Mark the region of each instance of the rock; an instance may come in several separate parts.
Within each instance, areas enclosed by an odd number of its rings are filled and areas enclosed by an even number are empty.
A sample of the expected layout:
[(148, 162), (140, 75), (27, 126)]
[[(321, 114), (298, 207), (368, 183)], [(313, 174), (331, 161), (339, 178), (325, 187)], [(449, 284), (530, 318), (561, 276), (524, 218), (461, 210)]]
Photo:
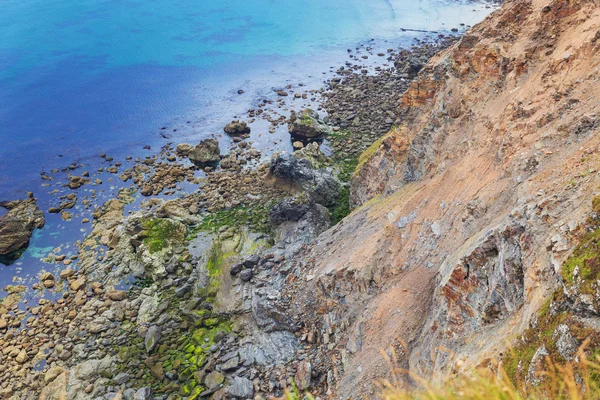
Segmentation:
[(44, 381), (45, 383), (49, 383), (53, 381), (60, 375), (65, 372), (64, 368), (57, 366), (51, 366), (45, 374), (44, 377)]
[(1, 318), (0, 319), (0, 330), (6, 328), (8, 324), (6, 320)]
[(145, 341), (146, 352), (151, 353), (152, 351), (157, 345), (161, 338), (161, 330), (158, 326), (154, 325), (147, 331), (147, 332), (145, 336)]
[(45, 223), (44, 214), (38, 207), (35, 199), (30, 199), (5, 202), (0, 202), (0, 207), (4, 208), (9, 211), (0, 218), (0, 257), (11, 255), (19, 250), (27, 247), (34, 230), (43, 227)]
[(218, 141), (215, 139), (205, 139), (191, 149), (189, 153), (189, 159), (196, 165), (202, 167), (218, 163), (220, 160), (220, 150)]
[(154, 398), (152, 394), (152, 391), (150, 387), (144, 387), (142, 388), (141, 388), (135, 393), (134, 400), (153, 400)]
[(134, 400), (135, 394), (135, 390), (130, 388), (129, 388), (123, 391), (123, 399), (128, 400)]
[(234, 276), (238, 274), (243, 270), (244, 266), (242, 263), (238, 263), (240, 264), (236, 264), (231, 267), (230, 272), (231, 275)]
[(82, 276), (80, 277), (72, 282), (71, 281), (70, 288), (72, 291), (76, 292), (84, 288), (85, 288), (86, 284), (85, 277)]
[(297, 387), (300, 391), (304, 391), (308, 389), (311, 385), (311, 381), (312, 367), (310, 362), (306, 361), (302, 361), (299, 365), (296, 372), (295, 377), (295, 382)]
[(112, 290), (108, 292), (108, 298), (113, 301), (121, 301), (126, 299), (127, 297), (127, 292), (120, 290)]
[(332, 169), (328, 168), (322, 168), (317, 170), (313, 169), (310, 163), (307, 159), (299, 159), (292, 154), (286, 152), (282, 152), (273, 157), (271, 161), (270, 172), (272, 175), (305, 191), (318, 203), (327, 207), (335, 205), (340, 195), (342, 188), (341, 184), (334, 174)]
[(61, 279), (66, 279), (74, 275), (75, 271), (70, 268), (65, 268), (67, 269), (62, 270), (59, 275)]
[(552, 339), (556, 342), (556, 346), (557, 350), (562, 357), (568, 361), (572, 360), (579, 347), (579, 343), (575, 337), (571, 334), (569, 326), (565, 324), (560, 324), (555, 330), (553, 334)]
[(249, 399), (253, 398), (254, 394), (254, 387), (253, 382), (248, 379), (242, 377), (237, 376), (233, 380), (230, 386), (226, 387), (225, 393), (236, 398)]
[(121, 385), (129, 381), (131, 377), (129, 374), (122, 372), (113, 377), (113, 380), (116, 384)]
[(290, 133), (293, 137), (306, 140), (309, 139), (318, 139), (332, 132), (332, 128), (325, 124), (320, 120), (317, 112), (310, 109), (303, 109), (299, 114), (292, 113), (288, 127)]
[(294, 141), (292, 145), (293, 145), (293, 148), (298, 150), (304, 148), (304, 144), (300, 141)]
[(548, 351), (546, 349), (545, 345), (543, 345), (537, 349), (532, 358), (527, 372), (526, 383), (532, 386), (538, 386), (541, 382), (540, 372), (543, 370), (543, 364), (545, 360), (549, 355)]
[(256, 254), (253, 254), (247, 258), (243, 263), (243, 266), (246, 268), (252, 268), (256, 266), (259, 262), (261, 257)]
[(49, 288), (51, 288), (55, 286), (55, 281), (53, 280), (44, 280), (43, 283), (44, 287)]
[(189, 155), (193, 147), (193, 146), (187, 143), (180, 143), (182, 144), (178, 144), (176, 148), (176, 152), (180, 155), (186, 157)]
[(98, 377), (111, 369), (114, 364), (113, 357), (107, 356), (101, 360), (95, 359), (88, 360), (74, 367), (74, 374), (78, 379), (83, 380), (91, 380)]
[(15, 359), (18, 363), (22, 364), (28, 361), (29, 358), (25, 349), (21, 349)]
[(41, 276), (40, 280), (43, 281), (50, 280), (54, 281), (55, 279), (54, 275), (52, 273), (48, 272), (44, 272)]
[(214, 371), (205, 376), (204, 385), (210, 390), (211, 390), (220, 386), (224, 381), (224, 375), (217, 371)]
[(229, 134), (230, 135), (239, 135), (248, 134), (251, 132), (251, 128), (247, 125), (247, 123), (243, 121), (241, 123), (239, 120), (235, 120), (225, 126), (224, 129), (225, 133)]
[(254, 274), (253, 273), (252, 269), (246, 269), (240, 272), (240, 278), (243, 282), (247, 282), (251, 280)]
[(302, 220), (306, 220), (318, 230), (324, 230), (328, 228), (330, 223), (329, 211), (323, 205), (317, 204), (307, 193), (301, 193), (294, 196), (284, 199), (270, 210), (269, 216), (271, 225), (276, 227), (286, 222), (297, 222)]
[(222, 364), (221, 369), (224, 371), (230, 371), (235, 369), (238, 368), (239, 364), (239, 358), (240, 357), (236, 356), (228, 360), (224, 363)]
[(82, 186), (86, 183), (86, 181), (83, 177), (77, 176), (70, 176), (68, 186), (72, 189), (76, 189)]

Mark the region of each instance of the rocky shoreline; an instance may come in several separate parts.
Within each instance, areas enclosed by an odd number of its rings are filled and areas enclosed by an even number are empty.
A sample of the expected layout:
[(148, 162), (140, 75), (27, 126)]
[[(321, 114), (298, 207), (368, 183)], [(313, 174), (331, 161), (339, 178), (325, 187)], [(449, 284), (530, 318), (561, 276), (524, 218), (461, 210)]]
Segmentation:
[[(128, 186), (100, 207), (94, 206), (94, 191), (80, 200), (75, 193), (64, 196), (56, 207), (46, 210), (69, 220), (76, 205), (90, 211), (92, 231), (77, 246), (77, 255), (53, 251), (46, 259), (60, 270), (43, 272), (33, 290), (54, 291), (58, 300), (40, 300), (38, 304), (19, 304), (26, 287), (14, 285), (6, 289), (9, 294), (0, 304), (0, 397), (19, 399), (172, 399), (183, 398), (244, 399), (282, 396), (287, 389), (307, 390), (323, 398), (332, 397), (349, 353), (341, 348), (333, 329), (335, 320), (317, 330), (306, 324), (306, 316), (290, 314), (297, 297), (294, 282), (301, 278), (302, 254), (319, 235), (349, 213), (349, 182), (360, 154), (400, 121), (398, 106), (402, 94), (429, 58), (458, 40), (457, 36), (439, 36), (408, 49), (372, 55), (368, 47), (349, 51), (357, 61), (366, 56), (385, 57), (391, 66), (371, 71), (353, 63), (344, 66), (320, 93), (292, 93), (288, 88), (277, 93), (281, 97), (324, 99), (320, 109), (328, 115), (321, 120), (318, 112), (299, 110), (288, 115), (270, 108), (267, 102), (248, 112), (248, 117), (268, 119), (272, 129), (288, 124), (296, 152), (266, 157), (252, 145), (252, 131), (244, 121), (234, 121), (224, 129), (233, 140), (225, 156), (216, 141), (209, 139), (197, 145), (167, 145), (154, 157), (116, 161), (102, 154), (108, 165), (96, 174), (72, 168), (65, 186), (72, 190), (99, 185), (99, 173), (110, 173)], [(147, 198), (139, 211), (127, 210), (136, 192)], [(165, 200), (150, 196), (181, 193), (180, 198)], [(333, 150), (325, 154), (318, 145), (325, 140)], [(184, 183), (196, 189), (185, 195)], [(51, 174), (43, 174), (42, 180), (53, 181)]]

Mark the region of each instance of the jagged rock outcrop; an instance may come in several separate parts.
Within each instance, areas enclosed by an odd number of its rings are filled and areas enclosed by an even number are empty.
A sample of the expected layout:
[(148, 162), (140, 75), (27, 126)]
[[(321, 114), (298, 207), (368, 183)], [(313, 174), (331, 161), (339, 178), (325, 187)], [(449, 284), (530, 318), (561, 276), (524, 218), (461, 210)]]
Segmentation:
[[(420, 376), (438, 378), (501, 358), (508, 341), (522, 333), (561, 283), (562, 262), (575, 245), (577, 227), (586, 219), (600, 183), (598, 156), (600, 145), (597, 120), (600, 110), (600, 10), (596, 1), (507, 0), (501, 8), (424, 66), (399, 103), (403, 123), (364, 152), (352, 181), (351, 197), (354, 213), (325, 233), (303, 256), (295, 287), (288, 290), (297, 299), (295, 311), (303, 322), (306, 341), (331, 361), (330, 366), (313, 368), (314, 381), (340, 398), (371, 393), (373, 381), (386, 378), (390, 372), (380, 350), (393, 348), (394, 363)], [(573, 342), (562, 330), (555, 333), (565, 355), (572, 353)], [(584, 297), (577, 300), (581, 309), (593, 310), (595, 300)], [(327, 369), (337, 369), (339, 379), (327, 378)]]
[(38, 207), (35, 199), (29, 198), (30, 199), (2, 202), (0, 203), (0, 207), (8, 210), (7, 213), (0, 217), (0, 257), (8, 256), (28, 246), (29, 242), (34, 230), (42, 228), (45, 223), (44, 213)]
[(324, 206), (331, 206), (335, 204), (341, 192), (342, 186), (335, 173), (332, 168), (324, 168), (314, 169), (309, 158), (300, 158), (292, 154), (286, 152), (282, 152), (274, 156), (271, 162), (270, 171), (271, 175), (283, 182), (307, 193), (318, 203)]

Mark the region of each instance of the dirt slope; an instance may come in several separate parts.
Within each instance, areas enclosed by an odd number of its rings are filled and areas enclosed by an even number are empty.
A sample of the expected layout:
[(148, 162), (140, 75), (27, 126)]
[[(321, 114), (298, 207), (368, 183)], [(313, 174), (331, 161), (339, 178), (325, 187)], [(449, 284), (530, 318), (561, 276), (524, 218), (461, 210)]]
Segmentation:
[(367, 396), (374, 391), (372, 381), (390, 376), (381, 350), (394, 348), (393, 362), (422, 376), (440, 376), (499, 359), (508, 342), (526, 329), (532, 317), (561, 283), (560, 265), (574, 246), (576, 230), (590, 211), (592, 198), (600, 192), (600, 120), (600, 3), (596, 1), (507, 0), (502, 7), (473, 29), (455, 45), (432, 60), (402, 98), (403, 125), (388, 134), (364, 154), (353, 179), (352, 202), (357, 209), (341, 223), (321, 236), (305, 256), (302, 276), (290, 291), (297, 305), (296, 313), (305, 321), (308, 344), (315, 346), (332, 371), (327, 385), (330, 395), (342, 398)]

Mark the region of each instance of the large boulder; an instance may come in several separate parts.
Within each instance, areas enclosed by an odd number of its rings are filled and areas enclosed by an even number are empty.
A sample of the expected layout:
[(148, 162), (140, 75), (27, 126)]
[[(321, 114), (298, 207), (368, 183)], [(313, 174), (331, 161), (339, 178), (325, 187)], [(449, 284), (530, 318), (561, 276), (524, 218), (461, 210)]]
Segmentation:
[(224, 128), (224, 132), (230, 135), (239, 135), (248, 134), (251, 132), (251, 128), (249, 127), (245, 121), (244, 121), (235, 120), (225, 126)]
[(330, 134), (332, 131), (331, 127), (321, 121), (317, 112), (307, 108), (298, 113), (292, 113), (288, 127), (289, 132), (293, 137), (306, 140), (315, 139), (319, 139), (326, 135)]
[(196, 165), (201, 166), (205, 166), (215, 164), (220, 161), (220, 150), (218, 141), (215, 139), (205, 139), (195, 146), (189, 151), (189, 159)]
[(0, 206), (8, 211), (4, 216), (0, 217), (0, 258), (3, 256), (9, 256), (22, 249), (27, 247), (33, 232), (37, 228), (42, 228), (45, 223), (44, 213), (38, 207), (35, 199), (31, 198), (30, 199), (4, 202), (0, 202)]
[(326, 168), (314, 169), (308, 159), (299, 159), (294, 155), (283, 151), (272, 158), (270, 172), (273, 176), (306, 192), (318, 203), (324, 206), (329, 207), (335, 205), (341, 192), (342, 187), (341, 183), (337, 178), (332, 168)]

